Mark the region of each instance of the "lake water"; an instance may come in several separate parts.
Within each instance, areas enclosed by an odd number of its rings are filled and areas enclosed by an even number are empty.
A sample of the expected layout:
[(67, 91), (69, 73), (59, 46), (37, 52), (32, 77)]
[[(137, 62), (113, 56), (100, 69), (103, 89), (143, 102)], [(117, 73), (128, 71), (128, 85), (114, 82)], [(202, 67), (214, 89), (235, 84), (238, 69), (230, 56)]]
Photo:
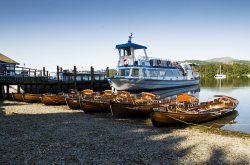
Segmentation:
[(206, 123), (202, 123), (202, 125), (221, 128), (221, 129), (237, 131), (250, 133), (250, 78), (219, 79), (209, 78), (202, 78), (199, 86), (194, 86), (176, 89), (157, 91), (152, 92), (158, 94), (163, 98), (180, 93), (187, 92), (194, 95), (199, 98), (200, 101), (205, 101), (212, 100), (214, 95), (225, 95), (233, 97), (239, 100), (239, 104), (236, 109), (237, 112), (229, 116)]

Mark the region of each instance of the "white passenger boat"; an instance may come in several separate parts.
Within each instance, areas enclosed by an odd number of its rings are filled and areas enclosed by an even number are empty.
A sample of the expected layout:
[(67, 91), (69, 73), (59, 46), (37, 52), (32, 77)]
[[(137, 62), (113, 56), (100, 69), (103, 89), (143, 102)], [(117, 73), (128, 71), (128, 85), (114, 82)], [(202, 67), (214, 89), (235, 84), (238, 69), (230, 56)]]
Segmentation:
[[(117, 75), (108, 78), (109, 83), (113, 90), (146, 90), (163, 89), (194, 85), (199, 84), (200, 78), (199, 73), (197, 69), (198, 65), (193, 64), (189, 63), (182, 63), (175, 61), (168, 60), (148, 57), (146, 51), (147, 47), (133, 43), (132, 42), (132, 34), (131, 34), (127, 43), (124, 44), (116, 45), (116, 49), (118, 49), (119, 54), (119, 58), (117, 68)], [(144, 55), (142, 56), (138, 55), (140, 50)]]

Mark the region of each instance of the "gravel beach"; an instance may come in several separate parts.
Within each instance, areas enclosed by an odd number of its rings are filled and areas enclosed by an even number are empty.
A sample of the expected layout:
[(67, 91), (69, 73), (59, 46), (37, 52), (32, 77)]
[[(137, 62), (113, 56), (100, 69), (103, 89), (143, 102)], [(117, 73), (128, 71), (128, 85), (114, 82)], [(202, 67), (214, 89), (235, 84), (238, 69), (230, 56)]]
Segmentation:
[(156, 128), (142, 120), (138, 119), (117, 119), (112, 117), (111, 114), (86, 114), (80, 110), (71, 110), (66, 106), (46, 106), (42, 104), (32, 104), (10, 101), (5, 101), (0, 104), (0, 165), (11, 164), (206, 164), (250, 164), (250, 139), (234, 136), (228, 136), (199, 131), (198, 129), (184, 128)]

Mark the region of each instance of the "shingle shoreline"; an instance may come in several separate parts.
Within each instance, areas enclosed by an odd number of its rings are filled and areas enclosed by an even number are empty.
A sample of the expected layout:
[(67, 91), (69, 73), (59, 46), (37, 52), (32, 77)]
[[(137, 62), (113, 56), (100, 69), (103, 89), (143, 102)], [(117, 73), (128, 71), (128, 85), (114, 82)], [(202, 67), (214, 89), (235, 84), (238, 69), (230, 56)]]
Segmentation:
[(0, 164), (100, 164), (250, 164), (250, 140), (245, 138), (225, 136), (196, 130), (187, 128), (156, 128), (149, 124), (143, 123), (147, 120), (133, 119), (118, 119), (114, 118), (109, 114), (86, 114), (81, 111), (75, 111), (69, 110), (67, 106), (45, 106), (42, 104), (34, 104), (20, 103), (9, 101), (5, 102), (0, 105)]

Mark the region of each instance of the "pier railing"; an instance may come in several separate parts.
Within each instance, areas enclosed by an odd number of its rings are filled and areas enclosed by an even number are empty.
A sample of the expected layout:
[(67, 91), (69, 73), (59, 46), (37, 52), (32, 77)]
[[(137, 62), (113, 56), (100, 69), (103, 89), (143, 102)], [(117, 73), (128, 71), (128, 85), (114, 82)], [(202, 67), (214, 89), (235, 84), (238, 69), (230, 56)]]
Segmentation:
[(14, 83), (32, 83), (59, 82), (65, 82), (65, 83), (69, 82), (90, 81), (105, 81), (108, 75), (109, 70), (108, 66), (107, 69), (102, 71), (94, 71), (93, 67), (90, 68), (90, 71), (85, 71), (77, 72), (75, 66), (74, 68), (71, 72), (63, 70), (57, 66), (57, 72), (48, 72), (43, 66), (43, 70), (40, 70), (22, 67), (16, 67), (14, 71), (10, 74), (0, 74), (0, 83), (4, 84), (7, 83), (13, 84)]

